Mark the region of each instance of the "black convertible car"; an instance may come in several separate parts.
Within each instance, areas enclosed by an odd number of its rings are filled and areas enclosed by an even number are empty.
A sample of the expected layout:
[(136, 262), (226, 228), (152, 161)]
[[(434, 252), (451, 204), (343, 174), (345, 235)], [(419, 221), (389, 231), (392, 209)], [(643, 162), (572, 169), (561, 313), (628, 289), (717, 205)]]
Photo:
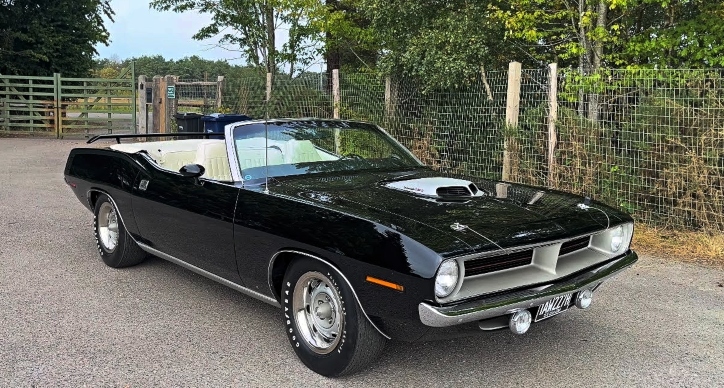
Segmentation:
[(80, 201), (94, 213), (94, 231), (100, 256), (107, 265), (117, 268), (139, 264), (148, 254), (174, 262), (255, 298), (280, 307), (291, 346), (303, 363), (320, 375), (339, 376), (356, 372), (375, 359), (388, 339), (414, 341), (505, 328), (522, 335), (534, 323), (550, 318), (573, 307), (588, 308), (600, 284), (635, 263), (638, 256), (629, 248), (634, 228), (630, 216), (584, 197), (539, 188), (440, 173), (424, 166), (417, 158), (376, 125), (350, 121), (301, 119), (240, 122), (226, 126), (225, 139), (185, 138), (179, 140), (120, 143), (121, 135), (101, 136), (119, 140), (108, 148), (80, 148), (70, 151), (64, 178)]

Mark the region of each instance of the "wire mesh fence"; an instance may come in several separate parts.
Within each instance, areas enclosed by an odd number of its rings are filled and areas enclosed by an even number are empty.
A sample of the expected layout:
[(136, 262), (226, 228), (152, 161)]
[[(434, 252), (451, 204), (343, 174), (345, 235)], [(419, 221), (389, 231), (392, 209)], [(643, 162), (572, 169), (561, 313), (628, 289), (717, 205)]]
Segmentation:
[[(549, 187), (586, 195), (631, 213), (638, 219), (652, 224), (716, 231), (724, 229), (724, 76), (720, 70), (608, 70), (587, 78), (573, 71), (560, 71), (552, 89), (550, 69), (523, 69), (521, 75), (517, 125), (508, 125), (508, 71), (486, 71), (463, 86), (447, 90), (427, 90), (408, 78), (391, 79), (375, 74), (339, 74), (339, 94), (335, 94), (334, 82), (324, 74), (310, 74), (294, 79), (281, 75), (276, 76), (272, 85), (270, 102), (266, 102), (266, 76), (225, 79), (221, 108), (227, 112), (246, 114), (254, 118), (301, 117), (337, 118), (368, 121), (382, 126), (427, 164), (437, 169), (492, 179), (501, 179), (506, 146), (511, 173), (508, 179), (515, 182)], [(551, 116), (551, 90), (556, 90), (556, 108)], [(217, 98), (210, 91), (207, 98)]]
[(308, 117), (331, 118), (333, 107), (331, 92), (327, 90), (327, 77), (323, 74), (308, 74), (301, 77), (293, 78), (283, 75), (277, 75), (272, 81), (272, 92), (267, 103), (267, 78), (263, 73), (256, 76), (247, 76), (239, 78), (225, 78), (220, 110), (224, 113), (228, 112), (245, 114), (255, 119), (291, 117)]
[(518, 124), (514, 126), (505, 125), (511, 171), (509, 180), (519, 183), (541, 186), (552, 186), (549, 180), (547, 151), (548, 147), (549, 98), (550, 75), (548, 69), (521, 69), (520, 98), (518, 113)]
[(219, 93), (223, 87), (222, 80), (211, 81), (207, 78), (203, 80), (199, 79), (177, 79), (175, 82), (176, 102), (178, 106), (178, 110), (191, 113), (196, 113), (207, 114), (217, 112), (220, 108)]
[(722, 187), (722, 174), (724, 170), (724, 80), (721, 71), (693, 70), (608, 70), (599, 74), (600, 80), (577, 80), (576, 74), (564, 74), (560, 82), (562, 102), (557, 125), (559, 140), (556, 151), (557, 166), (553, 175), (558, 188), (588, 194), (626, 210), (642, 220), (655, 224), (718, 231), (724, 229), (724, 201)]
[(499, 177), (502, 157), (502, 124), (505, 118), (506, 72), (489, 72), (467, 86), (452, 90), (431, 92), (422, 90), (410, 79), (391, 79), (369, 74), (340, 75), (340, 118), (369, 121), (379, 124), (415, 153), (426, 164), (442, 170), (467, 173), (492, 178)]

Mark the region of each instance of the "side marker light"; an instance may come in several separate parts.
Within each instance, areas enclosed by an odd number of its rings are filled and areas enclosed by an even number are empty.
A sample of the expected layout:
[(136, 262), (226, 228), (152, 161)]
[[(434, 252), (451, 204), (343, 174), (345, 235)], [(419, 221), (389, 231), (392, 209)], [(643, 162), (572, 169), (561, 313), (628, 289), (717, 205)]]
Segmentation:
[(400, 292), (404, 292), (404, 286), (400, 285), (387, 281), (370, 276), (367, 276), (365, 281), (378, 285), (395, 290)]

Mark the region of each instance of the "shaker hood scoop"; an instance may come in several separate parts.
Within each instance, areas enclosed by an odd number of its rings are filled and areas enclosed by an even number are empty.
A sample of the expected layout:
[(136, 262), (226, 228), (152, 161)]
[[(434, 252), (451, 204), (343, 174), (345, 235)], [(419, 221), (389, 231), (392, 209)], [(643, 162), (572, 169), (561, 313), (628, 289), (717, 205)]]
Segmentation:
[(461, 198), (470, 197), (479, 197), (484, 195), (473, 182), (461, 179), (440, 177), (428, 177), (424, 178), (396, 181), (383, 185), (388, 188), (423, 196), (440, 198), (451, 197)]

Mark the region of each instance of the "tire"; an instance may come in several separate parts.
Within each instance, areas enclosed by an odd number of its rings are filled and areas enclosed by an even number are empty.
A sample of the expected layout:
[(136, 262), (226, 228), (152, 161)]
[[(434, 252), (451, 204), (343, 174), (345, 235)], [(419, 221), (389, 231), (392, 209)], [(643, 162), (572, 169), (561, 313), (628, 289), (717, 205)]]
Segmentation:
[[(339, 274), (322, 262), (308, 258), (301, 258), (292, 262), (286, 271), (282, 287), (281, 300), (286, 328), (286, 332), (293, 349), (298, 357), (308, 368), (321, 375), (329, 377), (338, 377), (355, 373), (361, 370), (377, 359), (384, 347), (386, 340), (370, 323), (362, 312), (350, 287)], [(317, 305), (316, 314), (312, 314), (311, 305)]]
[(139, 264), (146, 258), (147, 254), (139, 247), (126, 230), (117, 209), (114, 204), (107, 195), (101, 194), (97, 199), (94, 210), (94, 233), (99, 253), (104, 263), (108, 266), (114, 268), (120, 268), (127, 267)]

